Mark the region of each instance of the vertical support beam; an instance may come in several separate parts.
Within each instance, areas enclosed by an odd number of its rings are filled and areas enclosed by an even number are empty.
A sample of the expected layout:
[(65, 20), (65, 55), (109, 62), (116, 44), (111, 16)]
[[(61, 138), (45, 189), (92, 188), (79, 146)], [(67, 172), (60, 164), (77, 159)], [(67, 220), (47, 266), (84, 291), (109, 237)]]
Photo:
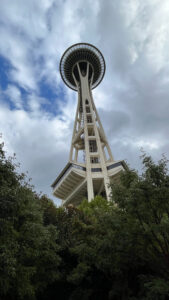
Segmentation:
[(93, 109), (95, 111), (97, 120), (101, 130), (104, 137), (104, 139), (106, 143), (107, 150), (111, 161), (115, 161), (114, 160), (111, 150), (111, 149), (109, 145), (104, 131), (100, 118), (96, 109), (96, 107), (93, 99), (92, 92), (92, 91), (90, 92), (91, 98)]
[(78, 151), (76, 147), (75, 149), (75, 161), (77, 164), (78, 155)]
[(81, 85), (81, 90), (82, 100), (84, 119), (84, 139), (85, 145), (86, 163), (87, 185), (88, 199), (89, 203), (94, 197), (93, 182), (92, 178), (91, 167), (90, 159), (89, 146), (88, 137), (87, 118), (86, 113), (85, 100), (88, 99), (89, 101), (89, 94), (88, 81), (89, 67), (89, 63), (87, 63), (87, 71), (85, 76), (82, 75), (80, 69), (79, 64), (77, 64), (78, 68)]
[[(100, 162), (101, 164), (102, 170), (104, 181), (105, 189), (107, 198), (109, 201), (111, 192), (110, 185), (110, 181), (108, 175), (106, 164), (104, 157), (103, 151), (100, 138), (99, 132), (96, 124), (96, 120), (94, 120), (93, 123), (94, 123), (94, 127), (95, 133), (98, 149), (99, 154), (100, 158)], [(93, 117), (93, 119), (95, 119), (94, 116), (94, 111), (92, 111)]]
[(75, 119), (73, 131), (72, 137), (71, 146), (69, 157), (69, 161), (72, 161), (73, 159), (73, 147), (74, 149), (73, 140), (74, 136), (75, 138), (77, 124), (78, 120), (78, 116), (80, 103), (80, 95), (78, 92), (78, 104), (77, 106)]

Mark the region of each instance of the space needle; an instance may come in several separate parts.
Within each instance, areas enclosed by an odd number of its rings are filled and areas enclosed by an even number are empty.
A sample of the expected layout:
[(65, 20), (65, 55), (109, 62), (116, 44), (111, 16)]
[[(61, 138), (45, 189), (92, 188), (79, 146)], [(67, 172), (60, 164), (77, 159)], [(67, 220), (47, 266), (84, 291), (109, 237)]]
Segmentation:
[(52, 184), (53, 194), (58, 198), (62, 199), (62, 204), (65, 206), (69, 204), (78, 205), (85, 197), (90, 201), (97, 195), (101, 195), (105, 197), (109, 200), (111, 196), (111, 183), (117, 180), (121, 171), (125, 169), (125, 164), (124, 160), (116, 161), (114, 159), (99, 116), (96, 108), (92, 94), (92, 89), (96, 88), (99, 85), (103, 78), (105, 73), (105, 61), (101, 52), (93, 45), (86, 43), (78, 43), (68, 48), (64, 53), (60, 62), (60, 71), (62, 79), (67, 86), (77, 92), (78, 96), (77, 107), (70, 150), (69, 160), (67, 164)]

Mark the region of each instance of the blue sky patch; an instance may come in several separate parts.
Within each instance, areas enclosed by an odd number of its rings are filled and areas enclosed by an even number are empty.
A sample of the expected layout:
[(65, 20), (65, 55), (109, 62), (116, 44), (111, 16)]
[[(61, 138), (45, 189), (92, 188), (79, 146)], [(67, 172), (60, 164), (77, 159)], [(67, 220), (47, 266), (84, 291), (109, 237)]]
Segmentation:
[(9, 84), (9, 80), (8, 73), (11, 68), (11, 65), (8, 60), (4, 58), (4, 57), (0, 55), (0, 83), (2, 90), (6, 89), (7, 85)]

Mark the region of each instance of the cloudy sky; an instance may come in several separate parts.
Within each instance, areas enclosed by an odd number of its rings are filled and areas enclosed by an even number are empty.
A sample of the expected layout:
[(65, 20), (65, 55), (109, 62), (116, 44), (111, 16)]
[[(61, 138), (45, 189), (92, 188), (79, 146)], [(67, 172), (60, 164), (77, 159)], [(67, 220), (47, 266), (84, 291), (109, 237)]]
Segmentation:
[(96, 105), (112, 149), (115, 159), (126, 159), (132, 168), (140, 168), (139, 156), (141, 147), (156, 159), (160, 159), (162, 153), (166, 154), (169, 159), (169, 0), (163, 0), (40, 0), (42, 1), (32, 0), (27, 1), (19, 0), (0, 0), (0, 129), (7, 153), (10, 155), (15, 152), (18, 160), (21, 164), (21, 170), (28, 172), (37, 191), (41, 191), (52, 197), (50, 185), (67, 162), (77, 101), (77, 93), (65, 86), (61, 79), (59, 72), (59, 61), (64, 51), (74, 43), (83, 42), (91, 43), (100, 49), (106, 60), (106, 73), (103, 81), (93, 92)]

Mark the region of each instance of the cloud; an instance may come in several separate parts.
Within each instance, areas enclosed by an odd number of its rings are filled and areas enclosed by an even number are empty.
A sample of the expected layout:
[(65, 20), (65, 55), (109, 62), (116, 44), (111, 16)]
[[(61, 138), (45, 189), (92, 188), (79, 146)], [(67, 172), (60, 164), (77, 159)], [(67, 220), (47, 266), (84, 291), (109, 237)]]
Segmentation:
[(3, 129), (3, 138), (5, 142), (5, 148), (8, 154), (17, 153), (17, 159), (21, 164), (22, 171), (28, 171), (30, 177), (32, 177), (32, 181), (38, 191), (42, 191), (50, 195), (51, 193), (50, 185), (55, 178), (57, 174), (67, 162), (68, 152), (69, 148), (67, 147), (70, 143), (71, 131), (69, 127), (69, 120), (63, 121), (58, 118), (49, 118), (48, 114), (43, 112), (39, 115), (31, 112), (27, 112), (23, 110), (15, 110), (11, 111), (9, 108), (1, 106), (0, 115), (0, 124)]
[[(145, 1), (137, 0), (114, 0), (99, 0), (82, 2), (77, 0), (45, 0), (39, 1), (31, 0), (27, 2), (20, 0), (0, 0), (0, 55), (9, 62), (9, 67), (4, 70), (7, 78), (7, 84), (0, 94), (0, 126), (8, 153), (16, 152), (18, 159), (21, 163), (23, 170), (28, 170), (37, 189), (50, 194), (50, 185), (67, 161), (77, 101), (77, 94), (66, 87), (62, 81), (59, 72), (59, 61), (64, 51), (73, 43), (84, 42), (92, 43), (101, 50), (105, 58), (106, 64), (106, 71), (104, 81), (93, 91), (94, 99), (113, 152), (115, 159), (127, 159), (132, 167), (140, 168), (139, 159), (141, 146), (157, 160), (164, 151), (169, 157), (169, 144), (168, 140), (169, 124), (169, 103), (168, 99), (169, 91), (169, 44), (168, 40), (169, 30), (169, 5), (167, 0), (149, 0)], [(4, 76), (1, 71), (0, 76)]]
[(7, 88), (4, 93), (9, 99), (17, 109), (21, 109), (23, 105), (21, 97), (21, 93), (19, 89), (16, 86), (9, 84)]

